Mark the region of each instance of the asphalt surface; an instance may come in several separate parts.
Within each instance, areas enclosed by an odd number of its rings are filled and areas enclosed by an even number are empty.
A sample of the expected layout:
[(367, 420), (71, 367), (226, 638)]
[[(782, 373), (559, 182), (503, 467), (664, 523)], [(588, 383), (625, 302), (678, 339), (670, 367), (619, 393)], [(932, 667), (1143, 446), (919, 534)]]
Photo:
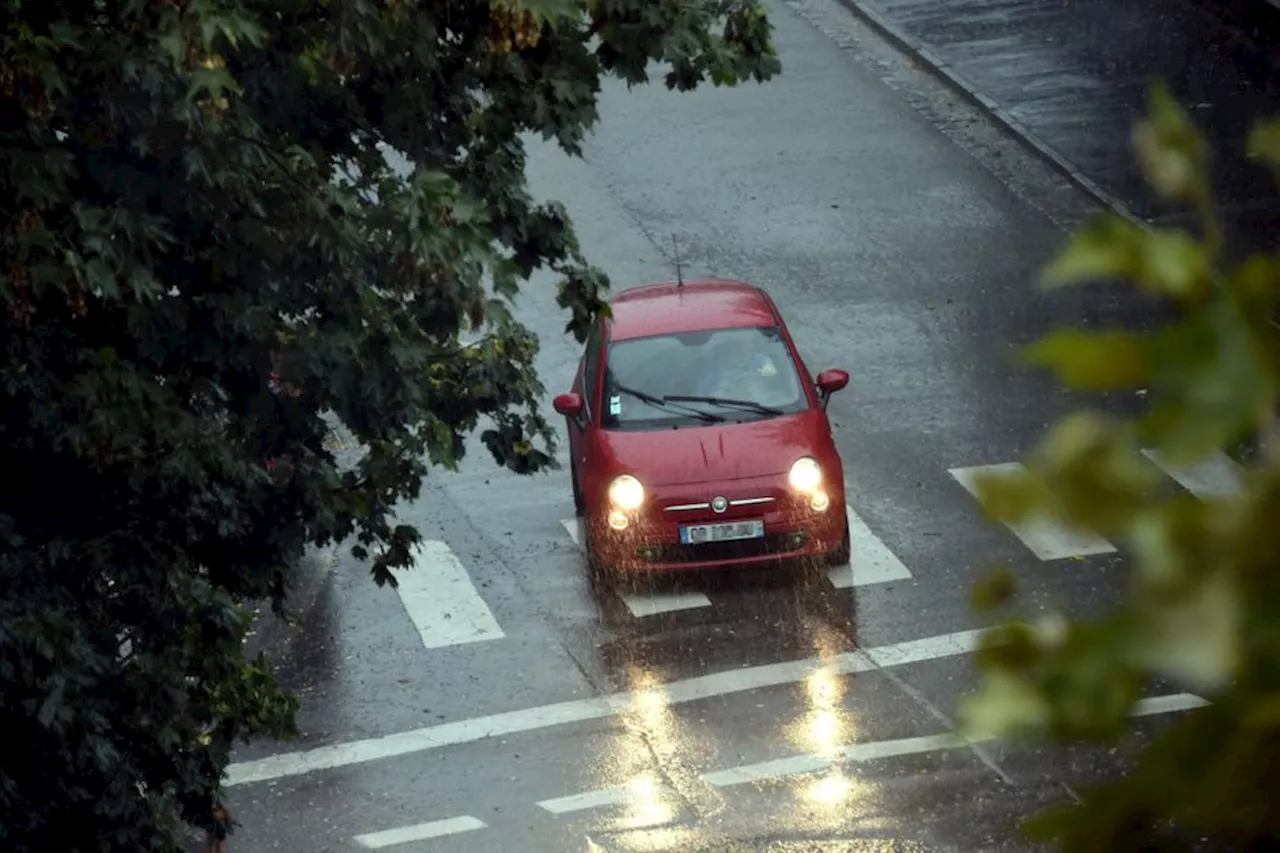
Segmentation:
[[(780, 305), (811, 371), (842, 366), (852, 380), (829, 406), (856, 518), (853, 571), (808, 583), (782, 574), (693, 579), (632, 593), (591, 590), (574, 537), (568, 472), (524, 479), (496, 470), (478, 442), (459, 474), (438, 473), (402, 515), (434, 541), (400, 591), (374, 588), (364, 567), (340, 556), (282, 657), (284, 676), (303, 694), (302, 743), (247, 746), (230, 770), (230, 806), (241, 825), (229, 846), (233, 851), (904, 851), (1025, 849), (1008, 835), (1015, 818), (1123, 765), (1121, 756), (1100, 750), (1052, 750), (1009, 744), (956, 745), (948, 739), (957, 697), (974, 684), (971, 651), (980, 620), (968, 610), (967, 589), (994, 560), (1016, 567), (1029, 609), (1064, 603), (1083, 613), (1104, 606), (1118, 590), (1121, 552), (1042, 531), (1035, 537), (988, 524), (951, 469), (1014, 462), (1072, 402), (1012, 361), (1012, 348), (1059, 322), (1140, 321), (1143, 307), (1099, 288), (1038, 295), (1030, 280), (1088, 206), (1075, 192), (829, 0), (799, 0), (772, 8), (785, 74), (767, 86), (683, 94), (610, 86), (584, 163), (530, 141), (534, 192), (566, 202), (586, 248), (619, 287), (671, 278), (670, 236), (678, 236), (686, 274), (746, 279), (767, 287)], [(540, 367), (550, 395), (568, 388), (579, 353), (554, 305), (553, 281), (541, 277), (520, 301), (524, 318), (543, 337)], [(1195, 697), (1159, 699), (1134, 729), (1138, 743)]]
[(1149, 82), (1163, 79), (1211, 144), (1214, 185), (1232, 237), (1240, 249), (1273, 247), (1280, 218), (1280, 190), (1270, 173), (1247, 159), (1247, 135), (1254, 120), (1274, 115), (1280, 88), (1280, 66), (1275, 41), (1276, 10), (1238, 9), (1235, 0), (1221, 5), (1193, 0), (1076, 0), (1055, 4), (1024, 0), (843, 0), (849, 7), (864, 13), (966, 91), (975, 92), (988, 107), (1108, 204), (1116, 204), (1153, 223), (1180, 224), (1189, 221), (1185, 212), (1160, 203), (1147, 186), (1131, 147), (1131, 128), (1146, 112)]

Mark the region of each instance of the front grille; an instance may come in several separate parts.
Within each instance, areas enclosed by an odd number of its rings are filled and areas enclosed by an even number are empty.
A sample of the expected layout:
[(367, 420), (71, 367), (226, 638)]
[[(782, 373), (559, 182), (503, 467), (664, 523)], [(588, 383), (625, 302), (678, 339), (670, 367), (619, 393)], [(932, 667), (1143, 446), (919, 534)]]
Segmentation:
[(768, 534), (762, 539), (746, 540), (690, 545), (668, 544), (638, 548), (636, 554), (641, 561), (653, 563), (684, 563), (729, 561), (772, 554), (782, 555), (803, 547), (810, 540), (810, 534), (806, 531)]

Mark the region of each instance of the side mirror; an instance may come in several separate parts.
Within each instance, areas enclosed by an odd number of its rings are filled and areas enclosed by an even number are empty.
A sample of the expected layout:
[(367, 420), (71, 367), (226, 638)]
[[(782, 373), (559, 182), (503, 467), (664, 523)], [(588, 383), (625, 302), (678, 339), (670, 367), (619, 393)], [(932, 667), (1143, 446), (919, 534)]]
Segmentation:
[(582, 414), (583, 408), (583, 400), (580, 394), (572, 392), (567, 392), (556, 396), (553, 400), (553, 407), (557, 413), (569, 418), (577, 418)]
[(816, 383), (823, 401), (824, 408), (830, 396), (846, 387), (849, 381), (849, 375), (847, 371), (836, 369), (829, 369), (820, 373), (816, 378)]

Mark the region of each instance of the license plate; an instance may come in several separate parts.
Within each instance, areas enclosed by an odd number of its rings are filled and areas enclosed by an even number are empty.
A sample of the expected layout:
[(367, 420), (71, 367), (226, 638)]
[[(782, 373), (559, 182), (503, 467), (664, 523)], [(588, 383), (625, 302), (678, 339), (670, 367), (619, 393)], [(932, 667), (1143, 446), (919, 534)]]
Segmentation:
[(764, 525), (762, 520), (745, 521), (715, 524), (685, 526), (680, 528), (680, 542), (685, 545), (764, 538)]

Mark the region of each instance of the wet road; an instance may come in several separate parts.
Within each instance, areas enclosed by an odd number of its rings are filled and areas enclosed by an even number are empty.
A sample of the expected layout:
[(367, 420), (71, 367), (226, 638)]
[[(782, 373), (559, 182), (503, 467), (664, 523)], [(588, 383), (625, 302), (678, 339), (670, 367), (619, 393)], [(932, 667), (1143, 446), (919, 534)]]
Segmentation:
[[(967, 588), (994, 559), (1014, 563), (1033, 606), (1068, 602), (1087, 611), (1115, 593), (1120, 555), (1108, 542), (1079, 542), (1052, 530), (1014, 531), (987, 525), (962, 484), (967, 469), (1015, 460), (1067, 404), (1044, 379), (1015, 368), (1010, 349), (1061, 319), (1134, 319), (1135, 307), (1095, 290), (1040, 297), (1027, 284), (1083, 208), (1033, 162), (1009, 154), (991, 130), (866, 36), (834, 2), (799, 0), (773, 8), (785, 74), (769, 86), (681, 95), (611, 87), (585, 163), (531, 142), (533, 190), (566, 202), (592, 258), (621, 286), (671, 278), (670, 235), (678, 235), (686, 274), (749, 279), (773, 292), (811, 370), (846, 367), (853, 378), (829, 408), (845, 464), (854, 534), (854, 565), (808, 584), (780, 575), (700, 579), (628, 593), (590, 590), (577, 544), (567, 472), (523, 479), (496, 470), (477, 443), (461, 473), (434, 475), (420, 499), (401, 513), (433, 541), (399, 591), (375, 589), (363, 567), (341, 559), (285, 658), (285, 672), (304, 697), (302, 744), (246, 748), (231, 769), (231, 805), (242, 825), (231, 846), (238, 851), (658, 851), (972, 850), (999, 847), (1013, 817), (1117, 766), (1115, 755), (991, 744), (956, 745), (948, 735), (957, 696), (973, 684), (971, 652), (979, 623), (967, 608)], [(543, 336), (541, 367), (550, 394), (568, 388), (579, 352), (562, 330), (550, 279), (539, 279), (520, 302), (528, 323)], [(1195, 698), (1161, 691), (1136, 729), (1140, 738)], [(1196, 472), (1184, 485), (1204, 488), (1214, 472)]]
[(1280, 192), (1269, 172), (1246, 158), (1247, 134), (1255, 118), (1272, 115), (1280, 88), (1280, 65), (1276, 57), (1276, 10), (1266, 14), (1247, 0), (1206, 4), (1190, 0), (1076, 0), (1051, 5), (1033, 0), (844, 0), (871, 15), (927, 54), (967, 89), (978, 93), (1100, 193), (1146, 220), (1167, 225), (1189, 222), (1185, 212), (1160, 204), (1144, 182), (1131, 145), (1131, 126), (1145, 114), (1149, 81), (1161, 78), (1187, 109), (1212, 146), (1214, 185), (1232, 238), (1240, 249), (1273, 247), (1280, 216)]

